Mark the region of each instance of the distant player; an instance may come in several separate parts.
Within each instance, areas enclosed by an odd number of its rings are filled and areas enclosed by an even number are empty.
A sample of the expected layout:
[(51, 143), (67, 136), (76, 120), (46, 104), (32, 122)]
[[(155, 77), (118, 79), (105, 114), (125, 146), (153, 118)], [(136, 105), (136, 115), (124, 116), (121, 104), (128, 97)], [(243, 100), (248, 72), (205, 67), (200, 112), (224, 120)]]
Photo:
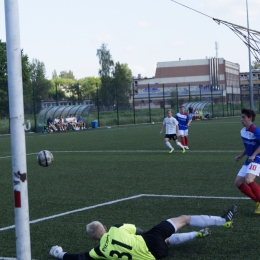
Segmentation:
[(167, 117), (164, 119), (162, 128), (160, 132), (160, 134), (162, 133), (165, 127), (166, 127), (166, 132), (164, 141), (165, 141), (166, 146), (170, 149), (169, 153), (171, 153), (175, 150), (174, 149), (170, 143), (169, 140), (173, 139), (176, 144), (177, 145), (181, 148), (183, 153), (185, 153), (185, 149), (181, 143), (179, 142), (178, 141), (179, 132), (178, 121), (173, 117), (172, 116), (172, 112), (169, 108), (167, 111)]
[(255, 181), (256, 176), (259, 177), (260, 171), (260, 128), (253, 124), (256, 115), (254, 111), (250, 109), (245, 109), (245, 108), (241, 110), (242, 115), (241, 116), (241, 122), (244, 127), (241, 131), (241, 135), (243, 143), (245, 148), (241, 154), (235, 157), (235, 161), (240, 161), (246, 154), (246, 160), (244, 164), (238, 173), (235, 182), (236, 187), (243, 193), (254, 201), (255, 201), (255, 214), (260, 214), (260, 188)]
[(185, 107), (183, 106), (181, 106), (181, 111), (178, 113), (177, 113), (175, 117), (179, 123), (179, 134), (181, 138), (182, 145), (183, 145), (185, 149), (189, 149), (188, 144), (188, 128), (191, 122), (192, 121), (190, 116), (185, 112)]

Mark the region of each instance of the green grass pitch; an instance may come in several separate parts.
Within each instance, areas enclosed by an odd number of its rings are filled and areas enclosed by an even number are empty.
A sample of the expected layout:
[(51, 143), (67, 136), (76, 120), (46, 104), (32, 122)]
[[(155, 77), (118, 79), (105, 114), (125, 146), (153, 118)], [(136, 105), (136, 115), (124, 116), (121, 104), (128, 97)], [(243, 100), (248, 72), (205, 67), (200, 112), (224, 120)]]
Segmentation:
[[(260, 216), (253, 214), (254, 204), (236, 189), (233, 183), (238, 171), (244, 162), (236, 162), (234, 158), (243, 150), (240, 134), (241, 127), (240, 118), (219, 119), (204, 121), (193, 121), (189, 129), (189, 150), (182, 154), (180, 149), (174, 144), (175, 151), (168, 155), (168, 150), (164, 143), (164, 134), (159, 134), (161, 123), (95, 129), (86, 131), (46, 134), (26, 134), (26, 143), (30, 218), (32, 222), (30, 226), (32, 259), (54, 259), (48, 255), (51, 246), (58, 244), (67, 252), (85, 252), (98, 244), (89, 239), (85, 231), (85, 225), (93, 220), (98, 220), (108, 226), (118, 223), (133, 223), (146, 230), (162, 220), (184, 214), (222, 215), (234, 202), (239, 208), (234, 223), (234, 228), (230, 230), (219, 227), (211, 227), (212, 234), (209, 238), (195, 240), (169, 249), (169, 259), (193, 260), (212, 259), (259, 259), (259, 247), (258, 242), (260, 235)], [(0, 257), (16, 257), (16, 249), (14, 227), (14, 217), (10, 141), (10, 136), (0, 136), (1, 191), (0, 210)], [(36, 162), (36, 153), (43, 149), (50, 150), (54, 156), (54, 162), (49, 168), (40, 167)], [(186, 232), (198, 229), (187, 226), (179, 231)], [(260, 121), (257, 117), (256, 124), (260, 126)]]

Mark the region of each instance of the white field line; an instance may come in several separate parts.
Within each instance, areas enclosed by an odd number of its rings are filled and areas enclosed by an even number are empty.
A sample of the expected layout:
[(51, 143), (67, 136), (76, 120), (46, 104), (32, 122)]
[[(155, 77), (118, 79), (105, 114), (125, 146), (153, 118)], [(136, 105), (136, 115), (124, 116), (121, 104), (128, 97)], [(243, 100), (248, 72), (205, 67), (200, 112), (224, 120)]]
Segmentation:
[[(76, 151), (50, 151), (53, 153), (168, 153), (168, 150), (164, 149), (166, 150), (94, 150)], [(186, 152), (191, 153), (241, 153), (241, 150), (186, 150)], [(11, 157), (13, 156), (10, 155), (8, 156), (4, 156), (0, 157), (0, 159), (12, 158)], [(33, 155), (37, 155), (37, 151), (36, 153), (28, 153), (27, 156)], [(181, 152), (181, 150), (175, 150), (175, 152)]]
[[(0, 255), (0, 260), (17, 260), (17, 258), (1, 257)], [(32, 260), (34, 260), (33, 258)]]
[[(147, 194), (140, 194), (133, 196), (129, 197), (111, 201), (82, 208), (54, 215), (47, 217), (42, 218), (31, 221), (30, 220), (30, 224), (32, 224), (52, 219), (83, 211), (105, 206), (128, 200), (136, 199), (142, 197), (155, 197), (174, 198), (191, 198), (198, 199), (196, 198), (203, 199), (212, 199), (233, 200), (246, 200), (250, 198), (244, 197), (227, 197), (207, 196), (198, 196), (178, 195), (167, 195)], [(15, 224), (11, 226), (5, 227), (4, 228), (0, 228), (0, 232), (3, 231), (15, 228)]]
[[(17, 260), (17, 258), (3, 257), (0, 256), (0, 260)], [(34, 260), (36, 259), (31, 259)]]
[[(0, 260), (17, 260), (17, 258), (1, 257), (0, 255)], [(33, 258), (32, 260), (34, 260)]]

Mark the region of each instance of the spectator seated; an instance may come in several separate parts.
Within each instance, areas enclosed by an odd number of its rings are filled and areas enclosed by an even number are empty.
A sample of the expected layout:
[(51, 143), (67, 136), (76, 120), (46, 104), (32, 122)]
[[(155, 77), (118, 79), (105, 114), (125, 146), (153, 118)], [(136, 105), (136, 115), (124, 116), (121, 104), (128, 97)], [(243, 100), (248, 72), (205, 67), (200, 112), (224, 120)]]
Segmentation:
[(50, 115), (47, 121), (47, 127), (48, 125), (49, 129), (52, 129), (54, 131), (58, 131), (58, 130), (54, 123), (52, 119), (52, 115), (51, 117)]
[(198, 109), (196, 108), (194, 113), (193, 120), (200, 120), (200, 117)]
[(212, 119), (212, 118), (209, 112), (208, 112), (204, 114), (204, 119), (209, 119), (207, 120), (211, 119)]
[(82, 130), (86, 130), (86, 126), (85, 128), (86, 125), (84, 121), (83, 120), (82, 116), (78, 116), (80, 117), (77, 119), (77, 126)]

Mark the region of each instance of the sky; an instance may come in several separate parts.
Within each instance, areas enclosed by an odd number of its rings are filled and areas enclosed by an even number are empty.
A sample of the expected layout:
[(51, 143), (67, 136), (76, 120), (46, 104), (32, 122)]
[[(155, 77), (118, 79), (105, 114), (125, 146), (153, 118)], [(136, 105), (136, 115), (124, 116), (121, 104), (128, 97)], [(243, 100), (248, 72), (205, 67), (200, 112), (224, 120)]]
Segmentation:
[[(239, 25), (247, 27), (247, 17), (246, 0), (175, 0), (178, 2), (200, 12), (193, 11), (170, 0), (23, 0), (19, 2), (20, 39), (21, 47), (28, 56), (30, 60), (37, 59), (45, 64), (47, 78), (51, 79), (53, 70), (57, 70), (58, 75), (61, 71), (72, 71), (76, 79), (93, 76), (98, 78), (99, 62), (96, 52), (105, 42), (114, 62), (126, 63), (136, 77), (139, 73), (143, 77), (153, 77), (155, 73), (157, 62), (198, 59), (204, 59), (208, 57), (216, 57), (215, 41), (219, 44), (218, 57), (239, 64), (241, 73), (249, 70), (249, 63), (248, 48), (230, 29), (223, 24), (219, 25), (209, 17), (213, 17)], [(249, 29), (260, 31), (260, 0), (248, 0)], [(1, 1), (0, 8), (0, 40), (6, 42), (5, 19), (5, 1)], [(252, 61), (256, 60), (251, 56)]]

